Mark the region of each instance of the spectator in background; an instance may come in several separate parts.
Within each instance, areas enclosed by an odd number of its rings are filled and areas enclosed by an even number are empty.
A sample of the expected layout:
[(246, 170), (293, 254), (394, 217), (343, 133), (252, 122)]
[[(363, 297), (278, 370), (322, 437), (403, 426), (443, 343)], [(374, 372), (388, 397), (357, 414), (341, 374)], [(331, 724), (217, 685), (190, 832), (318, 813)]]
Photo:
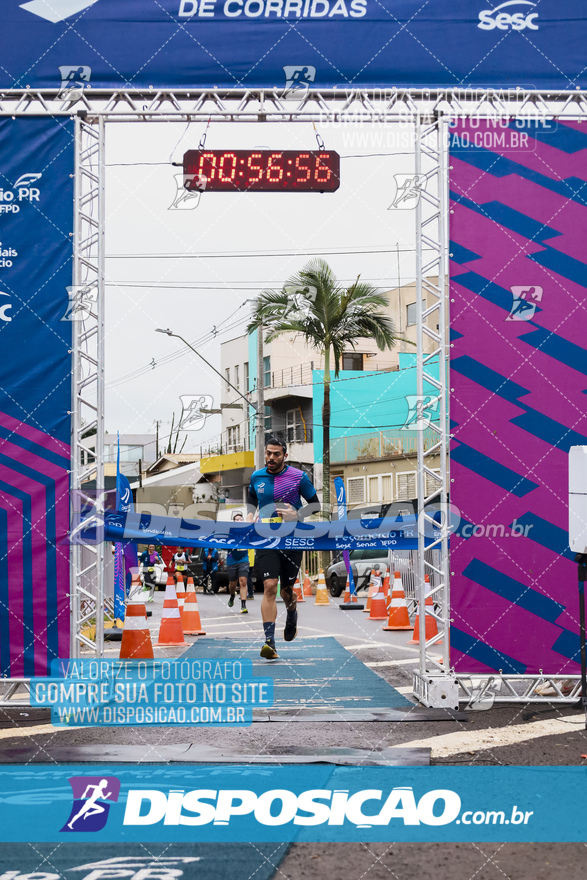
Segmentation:
[(176, 586), (178, 580), (177, 575), (180, 573), (185, 584), (186, 580), (186, 576), (188, 560), (186, 553), (182, 548), (178, 548), (172, 557), (172, 561), (174, 566), (173, 578)]
[[(229, 599), (228, 603), (229, 607), (233, 607), (235, 598), (237, 582), (240, 588), (241, 614), (248, 613), (246, 605), (249, 568), (248, 550), (235, 548), (229, 551), (226, 562), (229, 581)], [(238, 522), (244, 522), (242, 513), (235, 513), (233, 517), (233, 521)]]
[(201, 558), (203, 566), (203, 574), (207, 591), (211, 591), (212, 587), (213, 574), (218, 570), (219, 560), (217, 548), (207, 548), (202, 549)]

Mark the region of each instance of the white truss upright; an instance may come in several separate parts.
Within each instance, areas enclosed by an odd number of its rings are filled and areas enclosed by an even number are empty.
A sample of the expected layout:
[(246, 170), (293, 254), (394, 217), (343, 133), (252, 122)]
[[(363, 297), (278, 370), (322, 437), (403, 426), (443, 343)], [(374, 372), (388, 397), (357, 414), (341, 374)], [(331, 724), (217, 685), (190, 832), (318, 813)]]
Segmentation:
[[(417, 379), (417, 413), (419, 430), (417, 435), (418, 549), (418, 616), (420, 639), (420, 665), (414, 676), (414, 692), (422, 702), (437, 705), (428, 685), (450, 676), (449, 645), (450, 609), (449, 574), (448, 457), (448, 399), (447, 376), (448, 365), (447, 224), (447, 172), (446, 123), (440, 114), (434, 121), (416, 123), (415, 178), (420, 197), (416, 209)], [(426, 613), (437, 620), (437, 634), (426, 639)], [(431, 430), (436, 436), (432, 445), (426, 448), (424, 442), (424, 428)], [(457, 703), (456, 682), (453, 678), (452, 706)], [(439, 457), (438, 472), (429, 465), (433, 457)], [(425, 553), (425, 543), (429, 536), (432, 540), (428, 550), (436, 549), (436, 553)], [(443, 686), (440, 700), (450, 700), (450, 695)], [(430, 482), (432, 491), (426, 493)]]
[[(412, 124), (416, 131), (415, 171), (426, 178), (417, 210), (417, 272), (418, 396), (425, 401), (424, 388), (435, 388), (434, 400), (421, 403), (420, 418), (438, 435), (434, 447), (424, 450), (423, 431), (418, 446), (418, 492), (421, 535), (419, 539), (420, 661), (414, 679), (414, 694), (427, 705), (450, 706), (460, 700), (481, 708), (497, 702), (571, 702), (577, 699), (576, 689), (568, 696), (562, 693), (559, 676), (518, 676), (496, 673), (489, 675), (457, 676), (450, 670), (449, 651), (450, 606), (447, 502), (449, 497), (448, 453), (448, 292), (447, 287), (448, 207), (447, 128), (453, 118), (587, 119), (587, 92), (478, 89), (352, 89), (310, 90), (294, 97), (277, 89), (177, 89), (115, 90), (87, 88), (66, 91), (29, 89), (0, 92), (0, 117), (76, 117), (74, 285), (83, 295), (82, 318), (73, 323), (72, 495), (74, 508), (87, 503), (99, 520), (103, 502), (104, 330), (104, 139), (106, 123), (199, 121), (369, 124)], [(92, 547), (72, 545), (71, 603), (72, 615), (72, 655), (78, 656), (82, 647), (96, 655), (103, 653), (104, 544), (98, 543)], [(431, 525), (430, 502), (444, 512), (441, 531), (435, 545), (438, 553), (424, 557), (424, 530)], [(427, 596), (434, 604), (427, 609), (436, 617), (439, 633), (427, 642), (425, 638), (424, 611)], [(533, 692), (537, 681), (552, 681), (558, 694), (542, 699)], [(97, 627), (95, 642), (82, 635), (83, 626), (95, 616)], [(96, 498), (82, 491), (82, 484), (96, 478)], [(433, 403), (439, 418), (428, 421), (425, 408)], [(440, 474), (428, 466), (432, 455), (440, 457)], [(11, 695), (27, 680), (9, 681)], [(89, 448), (88, 436), (96, 431), (96, 447)], [(426, 497), (427, 476), (432, 482), (432, 492)]]
[[(73, 522), (78, 526), (83, 508), (90, 512), (85, 524), (96, 523), (97, 539), (95, 544), (71, 543), (71, 656), (78, 657), (83, 647), (99, 657), (103, 652), (104, 600), (104, 548), (99, 525), (104, 503), (104, 356), (104, 294), (105, 176), (104, 172), (105, 120), (101, 117), (91, 125), (78, 115), (75, 122), (76, 159), (74, 201), (75, 205), (73, 290), (70, 304), (73, 333), (72, 360), (72, 460), (71, 488)], [(95, 620), (95, 640), (88, 638), (83, 631), (90, 620)], [(84, 486), (92, 482), (96, 485), (93, 492), (86, 491)]]

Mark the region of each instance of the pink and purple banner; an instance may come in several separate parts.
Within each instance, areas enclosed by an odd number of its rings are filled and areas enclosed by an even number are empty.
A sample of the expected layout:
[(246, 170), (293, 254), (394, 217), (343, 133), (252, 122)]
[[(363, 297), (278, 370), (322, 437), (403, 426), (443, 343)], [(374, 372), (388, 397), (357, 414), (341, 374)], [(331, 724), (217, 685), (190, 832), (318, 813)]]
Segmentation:
[(458, 672), (578, 673), (579, 656), (577, 571), (568, 543), (568, 453), (570, 446), (587, 444), (587, 266), (583, 233), (587, 225), (587, 123), (471, 120), (454, 125), (450, 132), (451, 253), (451, 500), (461, 513), (458, 535), (451, 540), (451, 661)]

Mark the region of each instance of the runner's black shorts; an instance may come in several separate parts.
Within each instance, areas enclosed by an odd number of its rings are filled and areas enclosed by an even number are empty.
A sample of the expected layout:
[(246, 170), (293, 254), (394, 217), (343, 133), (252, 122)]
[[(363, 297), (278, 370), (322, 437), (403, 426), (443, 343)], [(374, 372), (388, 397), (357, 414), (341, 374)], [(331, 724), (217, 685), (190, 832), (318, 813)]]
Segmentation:
[(295, 583), (302, 560), (303, 551), (258, 550), (255, 554), (255, 566), (258, 576), (263, 580), (280, 578), (281, 587), (292, 587)]

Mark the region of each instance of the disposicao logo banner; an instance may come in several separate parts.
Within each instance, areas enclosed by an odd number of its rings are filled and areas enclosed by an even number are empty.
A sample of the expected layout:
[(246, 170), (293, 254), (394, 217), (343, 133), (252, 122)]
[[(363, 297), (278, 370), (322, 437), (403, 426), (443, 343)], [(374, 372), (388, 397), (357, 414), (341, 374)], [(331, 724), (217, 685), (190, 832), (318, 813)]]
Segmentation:
[(327, 765), (273, 767), (266, 765), (207, 765), (186, 763), (181, 765), (105, 766), (5, 765), (0, 772), (0, 837), (1, 841), (29, 841), (33, 827), (35, 841), (142, 841), (181, 842), (196, 839), (203, 842), (346, 841), (584, 841), (587, 767), (465, 767), (343, 767)]

